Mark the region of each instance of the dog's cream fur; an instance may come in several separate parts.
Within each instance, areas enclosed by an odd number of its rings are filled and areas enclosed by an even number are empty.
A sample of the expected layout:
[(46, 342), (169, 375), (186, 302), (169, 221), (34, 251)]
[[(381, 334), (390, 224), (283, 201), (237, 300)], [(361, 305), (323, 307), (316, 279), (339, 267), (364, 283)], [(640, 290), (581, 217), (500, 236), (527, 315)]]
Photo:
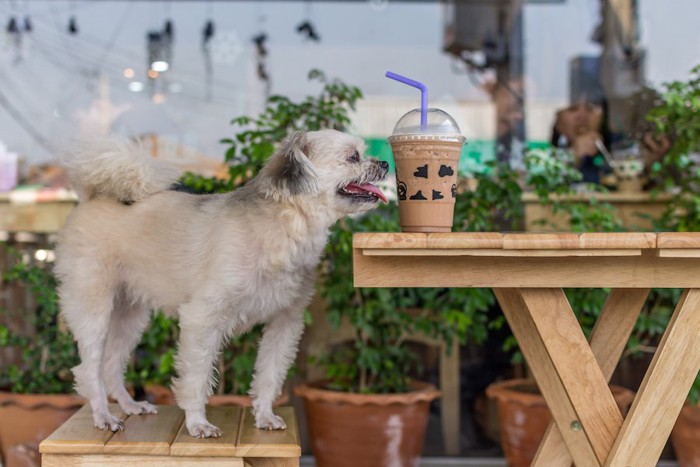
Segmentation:
[(303, 328), (303, 312), (313, 293), (315, 271), (327, 239), (328, 229), (342, 216), (366, 211), (376, 205), (376, 196), (356, 188), (384, 179), (387, 172), (387, 164), (358, 157), (364, 149), (361, 139), (331, 130), (295, 134), (285, 142), (257, 177), (238, 190), (222, 195), (193, 195), (170, 190), (178, 175), (135, 150), (129, 143), (111, 141), (76, 151), (64, 160), (81, 202), (71, 215), (58, 241), (56, 266), (62, 312), (79, 345), (81, 364), (74, 369), (77, 391), (91, 402), (95, 427), (120, 431), (123, 423), (108, 411), (107, 396), (112, 395), (127, 414), (156, 413), (156, 408), (149, 403), (134, 401), (124, 387), (123, 374), (126, 362), (148, 322), (150, 310), (158, 308), (179, 318), (181, 332), (173, 387), (179, 406), (185, 411), (187, 428), (193, 437), (221, 436), (220, 430), (205, 418), (205, 405), (215, 383), (213, 365), (224, 342), (232, 335), (245, 332), (257, 323), (266, 323), (258, 354), (251, 392), (257, 428), (285, 429), (284, 421), (273, 413), (272, 404), (279, 394), (287, 371), (294, 358)]

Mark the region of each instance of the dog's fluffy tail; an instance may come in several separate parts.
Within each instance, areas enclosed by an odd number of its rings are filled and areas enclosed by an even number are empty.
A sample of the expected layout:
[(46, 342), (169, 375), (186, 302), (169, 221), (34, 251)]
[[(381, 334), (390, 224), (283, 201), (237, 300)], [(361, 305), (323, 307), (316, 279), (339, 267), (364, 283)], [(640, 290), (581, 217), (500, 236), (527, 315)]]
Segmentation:
[(98, 140), (75, 142), (70, 149), (61, 156), (61, 161), (67, 171), (71, 183), (82, 203), (98, 197), (109, 198), (125, 203), (133, 203), (153, 194), (171, 188), (180, 175), (174, 167), (153, 159), (135, 144), (123, 138), (109, 137)]

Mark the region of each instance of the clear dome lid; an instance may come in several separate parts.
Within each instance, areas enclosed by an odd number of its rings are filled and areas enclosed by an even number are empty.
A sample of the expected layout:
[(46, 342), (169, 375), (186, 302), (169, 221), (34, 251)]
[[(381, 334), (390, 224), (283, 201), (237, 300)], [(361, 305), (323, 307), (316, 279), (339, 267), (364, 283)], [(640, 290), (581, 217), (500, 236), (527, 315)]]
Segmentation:
[(435, 108), (427, 108), (427, 123), (425, 128), (421, 128), (421, 110), (418, 108), (410, 111), (401, 117), (396, 124), (393, 131), (392, 136), (407, 135), (440, 135), (464, 138), (461, 134), (458, 126), (454, 119), (448, 114), (442, 110)]

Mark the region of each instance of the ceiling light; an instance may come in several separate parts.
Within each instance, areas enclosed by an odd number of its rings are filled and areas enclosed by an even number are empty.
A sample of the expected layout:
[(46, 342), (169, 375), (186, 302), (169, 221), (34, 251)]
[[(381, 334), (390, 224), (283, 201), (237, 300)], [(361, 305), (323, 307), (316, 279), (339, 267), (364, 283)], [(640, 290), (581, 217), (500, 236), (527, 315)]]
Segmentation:
[(151, 69), (154, 71), (159, 72), (163, 72), (168, 71), (169, 67), (169, 66), (168, 62), (164, 61), (155, 61), (151, 63)]

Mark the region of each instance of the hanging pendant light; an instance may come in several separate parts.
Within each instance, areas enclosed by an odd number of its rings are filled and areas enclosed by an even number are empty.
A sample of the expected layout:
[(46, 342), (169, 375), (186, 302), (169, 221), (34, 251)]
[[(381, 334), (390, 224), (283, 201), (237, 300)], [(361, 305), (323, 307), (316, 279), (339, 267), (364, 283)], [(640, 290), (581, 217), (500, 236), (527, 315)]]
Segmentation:
[(214, 36), (215, 32), (215, 26), (213, 21), (212, 20), (208, 20), (205, 24), (204, 28), (203, 29), (203, 44), (206, 46), (209, 42)]
[(77, 35), (79, 31), (76, 18), (75, 16), (71, 16), (69, 20), (68, 27), (68, 33), (71, 35)]
[(10, 17), (10, 18), (6, 27), (6, 32), (10, 34), (15, 34), (19, 33), (19, 27), (17, 23), (17, 21), (15, 17)]

